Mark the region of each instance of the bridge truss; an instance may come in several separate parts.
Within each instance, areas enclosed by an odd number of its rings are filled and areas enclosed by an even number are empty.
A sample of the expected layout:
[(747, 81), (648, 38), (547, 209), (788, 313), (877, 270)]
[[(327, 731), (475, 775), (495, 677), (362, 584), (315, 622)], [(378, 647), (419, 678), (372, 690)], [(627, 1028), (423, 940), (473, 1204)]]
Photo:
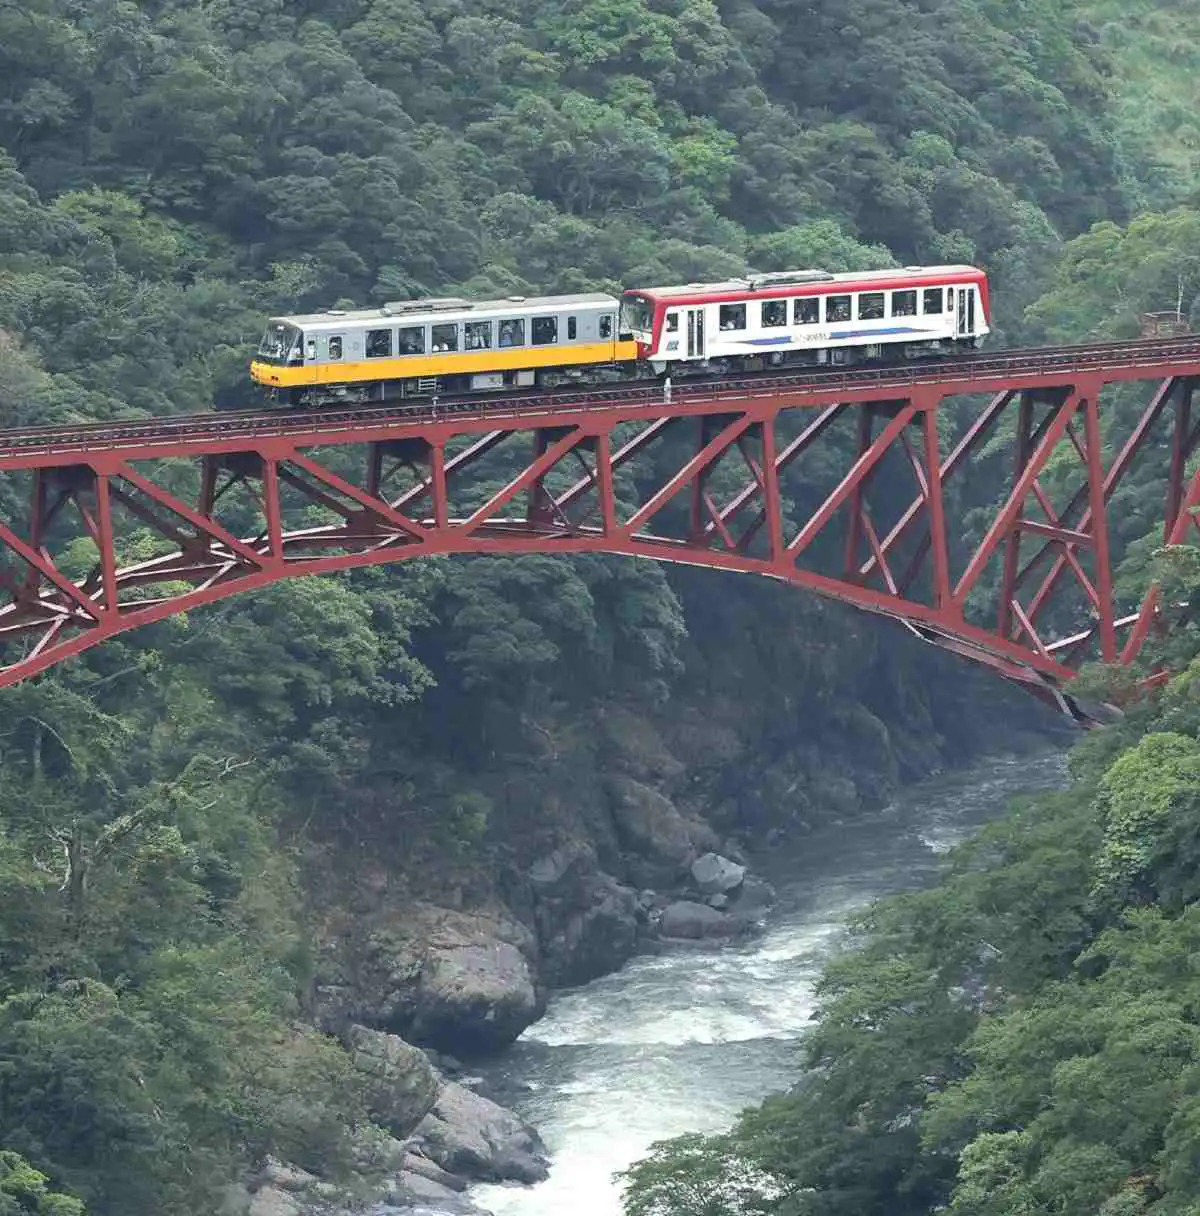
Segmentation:
[[(1200, 367), (1200, 338), (1012, 352), (902, 368), (775, 374), (725, 380), (299, 413), (220, 414), (0, 433), (0, 686), (13, 684), (128, 629), (284, 578), (438, 554), (615, 553), (765, 575), (901, 622), (924, 639), (981, 663), (1071, 711), (1067, 686), (1084, 660), (1133, 663), (1162, 613), (1156, 586), (1117, 587), (1115, 558), (1132, 534), (1121, 491), (1134, 478), (1161, 482), (1163, 542), (1186, 542), (1200, 506), (1200, 475), (1188, 472), (1200, 434), (1191, 412)], [(986, 513), (963, 506), (966, 486), (977, 503), (983, 486), (995, 504)]]

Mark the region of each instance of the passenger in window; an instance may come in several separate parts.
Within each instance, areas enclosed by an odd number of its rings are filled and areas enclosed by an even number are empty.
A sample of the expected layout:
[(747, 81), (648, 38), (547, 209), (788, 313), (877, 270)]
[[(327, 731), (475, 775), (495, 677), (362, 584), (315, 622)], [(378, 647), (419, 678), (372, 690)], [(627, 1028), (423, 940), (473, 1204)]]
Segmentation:
[(611, 315), (606, 315), (601, 317), (600, 321), (599, 332), (601, 338), (606, 339), (611, 338), (613, 321)]
[(851, 297), (847, 296), (828, 297), (826, 309), (828, 322), (842, 322), (851, 320)]
[(794, 324), (818, 324), (820, 313), (820, 300), (816, 298), (800, 298), (795, 301), (794, 312)]
[(499, 347), (506, 347), (519, 346), (524, 344), (524, 332), (523, 319), (510, 319), (501, 321), (499, 331)]
[(786, 304), (782, 301), (769, 301), (762, 304), (761, 311), (761, 322), (763, 327), (778, 327), (786, 325)]
[(894, 291), (892, 298), (892, 315), (896, 317), (916, 315), (917, 307), (916, 294), (915, 290)]

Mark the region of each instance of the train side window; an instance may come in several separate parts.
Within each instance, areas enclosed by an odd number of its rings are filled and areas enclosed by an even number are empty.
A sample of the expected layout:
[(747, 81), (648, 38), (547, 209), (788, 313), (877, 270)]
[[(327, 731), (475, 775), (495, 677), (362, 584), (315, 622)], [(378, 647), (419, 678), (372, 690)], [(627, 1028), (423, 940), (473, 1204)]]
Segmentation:
[(885, 296), (883, 292), (862, 293), (858, 297), (858, 319), (863, 320), (883, 318), (885, 307)]
[(761, 303), (761, 327), (781, 327), (787, 325), (787, 308), (786, 301), (778, 300)]
[(674, 333), (679, 331), (679, 316), (678, 312), (667, 312), (665, 320), (665, 327), (667, 332)]
[(820, 319), (820, 297), (808, 297), (796, 299), (794, 305), (794, 324), (801, 325), (818, 324)]
[(421, 355), (425, 353), (425, 331), (424, 326), (401, 327), (398, 332), (398, 354), (402, 356), (415, 355)]
[(552, 316), (532, 317), (531, 326), (531, 339), (533, 345), (545, 345), (554, 344), (558, 339), (558, 329), (557, 318)]
[(431, 346), (433, 352), (449, 352), (458, 350), (458, 326), (454, 323), (435, 325), (431, 326)]
[(827, 296), (826, 313), (827, 322), (839, 322), (851, 320), (851, 297), (847, 295)]
[(390, 357), (392, 352), (392, 332), (389, 328), (367, 331), (366, 340), (366, 358)]
[(605, 315), (600, 318), (599, 329), (599, 336), (603, 339), (609, 339), (612, 337), (613, 319), (612, 315)]
[(317, 351), (317, 344), (315, 338), (309, 338), (305, 345), (305, 358), (310, 361), (316, 359)]
[(719, 328), (723, 331), (744, 330), (746, 326), (746, 306), (743, 302), (739, 304), (726, 304), (720, 306), (719, 317)]
[(343, 353), (343, 336), (331, 336), (328, 340), (328, 356), (330, 360), (341, 360)]
[(465, 322), (465, 350), (483, 350), (490, 349), (492, 345), (492, 321), (486, 321)]
[(916, 290), (903, 290), (892, 292), (892, 316), (915, 316), (917, 312)]
[(567, 337), (568, 341), (572, 341), (576, 340), (577, 334), (577, 318), (574, 316), (569, 316), (567, 322)]
[(500, 322), (499, 329), (499, 347), (506, 347), (521, 346), (525, 345), (525, 331), (524, 318), (510, 318)]
[(939, 314), (944, 311), (943, 304), (944, 293), (941, 287), (923, 290), (923, 310), (924, 315)]

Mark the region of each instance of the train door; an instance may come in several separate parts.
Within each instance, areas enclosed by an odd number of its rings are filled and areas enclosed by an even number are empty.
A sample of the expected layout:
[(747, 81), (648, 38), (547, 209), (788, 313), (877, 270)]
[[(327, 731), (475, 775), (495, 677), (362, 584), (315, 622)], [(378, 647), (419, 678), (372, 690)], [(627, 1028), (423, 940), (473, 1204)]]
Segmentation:
[(969, 314), (973, 314), (973, 308), (969, 308), (968, 301), (972, 294), (969, 289), (961, 288), (957, 291), (957, 314), (956, 337), (969, 337), (973, 328)]
[(705, 310), (701, 308), (687, 309), (687, 358), (705, 358), (705, 337), (704, 320)]

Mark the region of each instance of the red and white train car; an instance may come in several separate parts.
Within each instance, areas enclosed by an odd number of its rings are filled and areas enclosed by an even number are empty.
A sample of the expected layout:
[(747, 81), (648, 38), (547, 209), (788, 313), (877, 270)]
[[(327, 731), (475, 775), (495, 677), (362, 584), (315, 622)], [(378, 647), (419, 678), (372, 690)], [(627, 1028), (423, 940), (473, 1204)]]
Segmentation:
[(989, 331), (989, 304), (987, 276), (978, 268), (964, 265), (898, 269), (844, 274), (807, 270), (713, 283), (626, 291), (622, 298), (620, 330), (637, 340), (639, 356), (659, 373), (743, 368), (748, 370), (784, 364), (816, 365), (916, 358), (974, 348)]

